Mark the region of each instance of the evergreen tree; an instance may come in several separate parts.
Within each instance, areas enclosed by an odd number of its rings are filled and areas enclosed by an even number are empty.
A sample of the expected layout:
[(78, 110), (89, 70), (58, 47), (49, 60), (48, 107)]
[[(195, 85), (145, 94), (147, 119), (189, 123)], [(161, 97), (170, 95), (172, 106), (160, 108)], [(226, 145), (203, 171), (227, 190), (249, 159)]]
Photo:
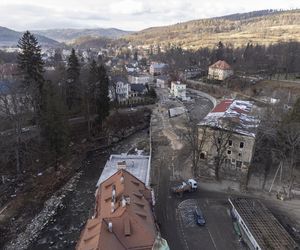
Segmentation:
[(220, 40), (217, 46), (216, 55), (216, 59), (219, 60), (224, 60), (224, 46), (222, 42)]
[(89, 71), (88, 84), (88, 94), (93, 104), (93, 100), (95, 100), (95, 94), (97, 78), (97, 64), (95, 60), (92, 60), (92, 61), (90, 65)]
[(80, 84), (79, 80), (80, 74), (80, 67), (79, 62), (74, 50), (73, 48), (70, 56), (68, 60), (67, 76), (66, 97), (66, 101), (69, 111), (73, 108), (75, 104), (80, 104)]
[(97, 113), (98, 117), (97, 118), (101, 125), (106, 117), (109, 115), (109, 88), (109, 80), (106, 71), (105, 67), (101, 64), (97, 69), (97, 77), (98, 81), (97, 82), (96, 97)]
[(67, 150), (69, 141), (69, 133), (68, 122), (66, 117), (65, 107), (62, 100), (60, 96), (57, 95), (58, 92), (50, 81), (47, 81), (45, 84), (44, 96), (45, 96), (45, 112), (43, 113), (42, 126), (43, 129), (42, 132), (43, 137), (46, 138), (50, 151), (55, 155), (56, 165), (56, 169), (58, 165), (58, 160), (61, 156), (65, 154)]
[(43, 75), (44, 71), (43, 67), (44, 63), (41, 56), (41, 49), (35, 36), (28, 31), (26, 31), (20, 39), (18, 43), (18, 47), (21, 51), (18, 55), (18, 66), (20, 70), (22, 81), (21, 88), (24, 94), (26, 94), (28, 100), (32, 106), (35, 112), (37, 122), (39, 125), (42, 114), (44, 103), (43, 93), (43, 89), (45, 81)]
[(95, 113), (96, 107), (96, 93), (97, 73), (97, 64), (95, 60), (92, 60), (91, 64), (90, 65), (88, 77), (87, 82), (87, 87), (85, 91), (84, 99), (85, 109), (85, 114), (87, 122), (88, 128), (88, 134), (90, 137), (91, 133), (92, 126), (91, 119), (91, 114)]

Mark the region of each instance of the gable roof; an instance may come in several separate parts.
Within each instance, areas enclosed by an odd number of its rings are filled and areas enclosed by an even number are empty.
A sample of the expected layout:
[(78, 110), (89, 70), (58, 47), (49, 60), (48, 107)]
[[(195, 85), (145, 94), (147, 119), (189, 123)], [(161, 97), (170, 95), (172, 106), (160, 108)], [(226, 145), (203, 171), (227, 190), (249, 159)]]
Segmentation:
[[(88, 221), (82, 233), (79, 241), (76, 247), (77, 250), (82, 250), (95, 249), (101, 250), (112, 249), (116, 250), (123, 249), (151, 249), (155, 241), (157, 234), (157, 229), (154, 220), (150, 203), (151, 199), (151, 193), (140, 180), (124, 169), (118, 171), (101, 184), (96, 193), (96, 205), (94, 218)], [(109, 231), (109, 225), (112, 227)]]
[(209, 68), (217, 69), (228, 70), (232, 70), (232, 68), (226, 61), (220, 60), (210, 66)]
[(234, 125), (233, 130), (235, 132), (244, 135), (255, 137), (257, 128), (260, 121), (251, 113), (254, 106), (252, 102), (248, 101), (228, 99), (225, 99), (218, 104), (218, 105), (198, 124), (202, 126), (207, 126), (215, 128), (225, 129), (224, 122), (229, 122)]
[(137, 92), (141, 93), (145, 91), (146, 89), (145, 85), (141, 84), (131, 84), (131, 91)]
[(112, 78), (111, 76), (111, 81), (112, 83), (123, 82), (125, 84), (129, 83), (128, 82), (126, 78), (122, 76), (113, 76)]

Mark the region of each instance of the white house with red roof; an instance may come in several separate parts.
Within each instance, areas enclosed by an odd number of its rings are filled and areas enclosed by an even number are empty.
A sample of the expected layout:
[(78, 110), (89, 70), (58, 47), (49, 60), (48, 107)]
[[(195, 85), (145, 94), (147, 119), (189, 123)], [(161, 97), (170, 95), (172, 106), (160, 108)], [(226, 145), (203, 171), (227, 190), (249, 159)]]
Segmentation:
[(220, 81), (224, 80), (234, 74), (232, 67), (225, 61), (221, 60), (220, 60), (213, 64), (214, 65), (209, 66), (208, 75), (208, 77), (209, 79), (222, 80)]

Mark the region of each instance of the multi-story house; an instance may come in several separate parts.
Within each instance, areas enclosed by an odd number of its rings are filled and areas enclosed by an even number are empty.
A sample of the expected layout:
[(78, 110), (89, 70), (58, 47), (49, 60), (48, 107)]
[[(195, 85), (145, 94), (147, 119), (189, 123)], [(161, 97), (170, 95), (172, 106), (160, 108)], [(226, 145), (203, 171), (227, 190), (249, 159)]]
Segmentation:
[(199, 138), (204, 142), (200, 158), (208, 165), (213, 166), (217, 157), (222, 158), (222, 168), (230, 170), (236, 170), (247, 171), (251, 163), (253, 154), (256, 132), (257, 128), (259, 124), (259, 120), (255, 117), (254, 112), (255, 107), (251, 102), (238, 100), (227, 99), (220, 102), (199, 124)]
[(220, 60), (213, 64), (214, 65), (209, 66), (208, 74), (208, 78), (210, 79), (219, 80), (224, 80), (234, 74), (232, 67), (225, 61), (222, 61)]
[(152, 62), (149, 69), (150, 74), (154, 76), (156, 75), (160, 75), (164, 73), (166, 71), (167, 65), (167, 64), (162, 63)]
[(186, 85), (181, 83), (180, 81), (172, 81), (171, 84), (171, 88), (170, 92), (174, 97), (179, 98), (183, 100), (186, 100)]

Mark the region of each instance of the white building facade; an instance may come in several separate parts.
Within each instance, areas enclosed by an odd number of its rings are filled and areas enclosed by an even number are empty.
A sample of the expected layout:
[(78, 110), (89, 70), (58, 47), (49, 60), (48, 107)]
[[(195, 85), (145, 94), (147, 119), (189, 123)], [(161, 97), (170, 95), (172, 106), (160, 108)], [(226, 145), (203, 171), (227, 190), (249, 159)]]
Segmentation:
[(186, 85), (181, 83), (180, 81), (172, 81), (171, 84), (171, 88), (170, 92), (174, 97), (179, 98), (183, 100), (187, 99), (186, 98)]

